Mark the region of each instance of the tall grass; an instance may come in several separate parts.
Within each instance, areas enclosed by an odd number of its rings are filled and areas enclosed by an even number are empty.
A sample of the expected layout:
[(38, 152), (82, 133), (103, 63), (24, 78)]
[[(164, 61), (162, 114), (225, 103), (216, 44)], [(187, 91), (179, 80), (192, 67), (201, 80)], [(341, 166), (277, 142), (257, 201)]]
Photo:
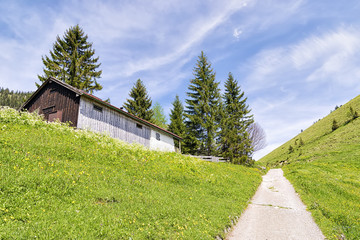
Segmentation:
[(0, 117), (0, 239), (99, 239), (212, 239), (217, 236), (224, 237), (224, 229), (228, 228), (244, 209), (261, 181), (261, 175), (258, 170), (237, 165), (211, 163), (174, 153), (166, 153), (148, 150), (138, 145), (129, 145), (109, 137), (85, 131), (76, 130), (59, 123), (45, 123), (37, 114), (19, 113), (11, 109), (1, 109)]

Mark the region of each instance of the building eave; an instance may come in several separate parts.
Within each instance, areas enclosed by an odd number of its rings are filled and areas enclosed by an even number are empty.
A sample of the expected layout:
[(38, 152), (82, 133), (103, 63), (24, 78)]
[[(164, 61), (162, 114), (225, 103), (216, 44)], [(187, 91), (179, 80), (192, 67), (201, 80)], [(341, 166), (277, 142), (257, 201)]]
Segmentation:
[(82, 90), (80, 90), (72, 86), (53, 77), (49, 77), (30, 97), (19, 109), (19, 111), (24, 110), (26, 105), (49, 83), (54, 82), (64, 87), (77, 94), (78, 96), (85, 97), (92, 100), (113, 110), (138, 122), (139, 122), (151, 128), (154, 128), (164, 133), (168, 134), (181, 141), (183, 140), (181, 137), (156, 125), (129, 113), (104, 101), (97, 97)]
[(154, 128), (160, 131), (171, 135), (177, 139), (181, 141), (184, 139), (175, 134), (156, 125), (152, 123), (140, 118), (125, 111), (106, 102), (88, 93), (84, 92), (83, 91), (82, 97), (86, 97), (96, 102), (106, 106), (116, 111), (117, 112), (126, 116), (151, 128)]

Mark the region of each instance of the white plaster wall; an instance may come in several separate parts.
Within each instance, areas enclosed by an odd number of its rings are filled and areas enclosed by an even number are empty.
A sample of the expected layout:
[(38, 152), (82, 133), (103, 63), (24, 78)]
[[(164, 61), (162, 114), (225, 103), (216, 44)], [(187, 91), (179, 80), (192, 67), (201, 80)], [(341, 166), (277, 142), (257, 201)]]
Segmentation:
[[(174, 141), (172, 136), (166, 135), (159, 131), (154, 130), (156, 129), (151, 129), (150, 145), (150, 149), (153, 150), (165, 151), (170, 152), (174, 152), (175, 150)], [(156, 133), (159, 133), (160, 135), (160, 141), (156, 139)]]

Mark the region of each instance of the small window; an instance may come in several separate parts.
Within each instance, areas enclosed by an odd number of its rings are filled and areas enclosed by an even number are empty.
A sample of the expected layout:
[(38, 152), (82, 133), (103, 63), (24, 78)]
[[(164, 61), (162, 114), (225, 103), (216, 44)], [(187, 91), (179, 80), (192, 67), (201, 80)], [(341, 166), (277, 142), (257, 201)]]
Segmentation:
[(55, 108), (55, 106), (52, 106), (42, 109), (43, 114), (48, 114), (54, 112)]
[(103, 108), (99, 106), (94, 104), (93, 106), (94, 110), (101, 112), (103, 111)]
[(52, 89), (50, 89), (50, 94), (54, 93), (55, 91), (56, 93), (56, 89), (54, 88)]
[(158, 133), (156, 133), (156, 138), (159, 142), (160, 140), (160, 134)]
[(140, 129), (142, 129), (142, 125), (140, 124), (136, 124), (136, 127)]

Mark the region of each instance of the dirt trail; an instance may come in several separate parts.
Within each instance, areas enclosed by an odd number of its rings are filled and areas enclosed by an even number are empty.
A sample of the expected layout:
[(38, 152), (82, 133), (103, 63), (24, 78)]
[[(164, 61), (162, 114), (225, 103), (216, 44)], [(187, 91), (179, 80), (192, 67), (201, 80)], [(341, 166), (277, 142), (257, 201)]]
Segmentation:
[(293, 240), (297, 239), (302, 240), (308, 240), (326, 239), (313, 220), (310, 213), (306, 211), (306, 207), (299, 198), (289, 181), (284, 177), (282, 169), (272, 169), (263, 177), (263, 181), (257, 191), (248, 207), (239, 220), (238, 224), (234, 227), (232, 232), (228, 235), (227, 240), (238, 240), (242, 239), (251, 240)]

